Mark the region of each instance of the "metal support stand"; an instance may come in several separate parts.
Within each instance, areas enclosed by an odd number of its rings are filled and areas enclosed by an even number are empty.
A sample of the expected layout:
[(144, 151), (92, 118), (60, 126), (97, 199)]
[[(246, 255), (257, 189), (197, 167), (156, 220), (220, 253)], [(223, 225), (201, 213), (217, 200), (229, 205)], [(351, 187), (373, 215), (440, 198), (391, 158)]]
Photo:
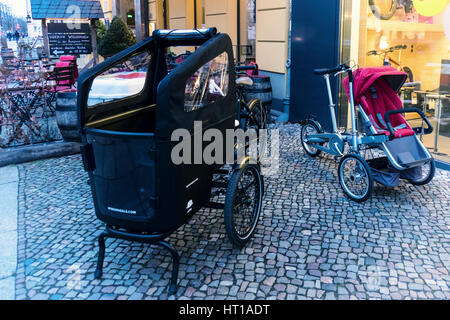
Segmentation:
[(163, 240), (170, 234), (145, 235), (132, 233), (124, 231), (120, 231), (107, 226), (105, 231), (98, 237), (99, 251), (97, 266), (95, 272), (95, 278), (100, 279), (103, 274), (103, 265), (106, 247), (105, 244), (105, 239), (108, 238), (120, 239), (142, 243), (148, 243), (146, 244), (156, 245), (165, 249), (171, 254), (173, 263), (172, 274), (169, 290), (169, 295), (175, 294), (177, 290), (177, 284), (180, 258), (177, 252), (169, 243)]

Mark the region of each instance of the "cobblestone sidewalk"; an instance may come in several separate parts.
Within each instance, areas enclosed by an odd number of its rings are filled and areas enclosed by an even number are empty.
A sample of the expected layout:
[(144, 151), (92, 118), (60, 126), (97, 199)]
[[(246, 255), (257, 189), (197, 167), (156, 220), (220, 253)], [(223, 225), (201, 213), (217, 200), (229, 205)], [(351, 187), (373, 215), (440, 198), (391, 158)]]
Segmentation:
[(222, 210), (203, 209), (187, 224), (168, 239), (181, 254), (179, 289), (176, 297), (168, 297), (167, 292), (172, 262), (165, 252), (155, 247), (118, 240), (108, 240), (103, 280), (93, 280), (97, 253), (96, 236), (102, 231), (102, 224), (95, 217), (90, 191), (79, 155), (36, 162), (20, 166), (18, 239), (18, 262), (16, 282), (16, 299), (268, 299), (450, 299), (450, 231), (450, 174), (439, 170), (434, 181), (426, 187), (415, 187), (404, 182), (397, 188), (390, 189), (377, 185), (374, 196), (364, 204), (351, 203), (342, 195), (336, 175), (337, 164), (331, 157), (323, 156), (317, 159), (307, 158), (300, 146), (298, 125), (288, 125), (281, 128), (281, 160), (279, 176), (266, 178), (266, 190), (263, 215), (254, 238), (247, 248), (240, 251), (232, 248), (225, 234)]

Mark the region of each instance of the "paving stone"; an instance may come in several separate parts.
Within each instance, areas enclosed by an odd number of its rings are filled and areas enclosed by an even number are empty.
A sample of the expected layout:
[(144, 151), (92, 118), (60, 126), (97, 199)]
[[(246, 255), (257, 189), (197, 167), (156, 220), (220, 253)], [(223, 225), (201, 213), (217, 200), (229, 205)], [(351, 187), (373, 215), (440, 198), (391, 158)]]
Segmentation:
[(403, 299), (450, 299), (448, 228), (450, 200), (450, 173), (438, 169), (435, 178), (428, 186), (416, 187), (403, 180), (397, 188), (391, 189), (376, 185), (372, 199), (360, 204), (350, 201), (344, 196), (337, 180), (337, 162), (325, 155), (313, 159), (306, 155), (300, 146), (300, 125), (280, 125), (280, 157), (279, 173), (265, 176), (264, 211), (254, 237), (243, 251), (232, 249), (223, 227), (223, 211), (214, 209), (202, 209), (185, 225), (167, 239), (178, 251), (181, 257), (178, 293), (170, 298), (167, 293), (172, 267), (171, 259), (162, 248), (119, 240), (108, 240), (103, 279), (98, 281), (93, 277), (98, 251), (96, 239), (105, 226), (96, 218), (87, 174), (83, 170), (81, 159), (79, 155), (33, 162), (19, 166), (17, 264), (15, 284), (16, 298), (25, 299), (212, 299)]

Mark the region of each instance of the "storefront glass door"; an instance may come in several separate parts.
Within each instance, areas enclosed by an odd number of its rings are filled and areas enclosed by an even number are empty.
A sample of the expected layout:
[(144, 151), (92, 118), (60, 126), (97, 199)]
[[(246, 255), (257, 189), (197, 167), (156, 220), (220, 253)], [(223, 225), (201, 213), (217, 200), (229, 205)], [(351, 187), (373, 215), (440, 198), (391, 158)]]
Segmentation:
[[(341, 61), (350, 60), (352, 64), (367, 67), (390, 65), (408, 74), (408, 79), (400, 94), (405, 107), (413, 106), (424, 110), (435, 127), (434, 134), (423, 137), (423, 141), (437, 159), (450, 163), (450, 0), (342, 0), (341, 51)], [(345, 109), (341, 114), (341, 125), (346, 122), (347, 114)], [(412, 123), (419, 121), (414, 115), (408, 115), (406, 119)], [(341, 94), (341, 106), (347, 98)]]

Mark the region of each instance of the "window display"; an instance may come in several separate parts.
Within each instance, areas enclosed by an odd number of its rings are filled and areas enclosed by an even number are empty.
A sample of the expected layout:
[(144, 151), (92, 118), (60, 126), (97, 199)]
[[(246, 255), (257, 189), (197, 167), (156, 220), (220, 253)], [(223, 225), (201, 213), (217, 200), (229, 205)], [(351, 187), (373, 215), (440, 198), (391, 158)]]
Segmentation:
[[(424, 143), (437, 159), (450, 163), (450, 92), (449, 88), (450, 52), (449, 24), (450, 20), (450, 1), (446, 0), (357, 0), (351, 1), (347, 0), (343, 2), (342, 51), (342, 61), (349, 60), (361, 67), (370, 67), (388, 65), (405, 72), (408, 76), (408, 80), (400, 92), (400, 96), (405, 107), (411, 106), (418, 107), (431, 119), (435, 130), (433, 135), (422, 137)], [(407, 120), (412, 125), (422, 120), (413, 115), (408, 115)], [(347, 115), (341, 114), (341, 123), (347, 121), (342, 121)]]

